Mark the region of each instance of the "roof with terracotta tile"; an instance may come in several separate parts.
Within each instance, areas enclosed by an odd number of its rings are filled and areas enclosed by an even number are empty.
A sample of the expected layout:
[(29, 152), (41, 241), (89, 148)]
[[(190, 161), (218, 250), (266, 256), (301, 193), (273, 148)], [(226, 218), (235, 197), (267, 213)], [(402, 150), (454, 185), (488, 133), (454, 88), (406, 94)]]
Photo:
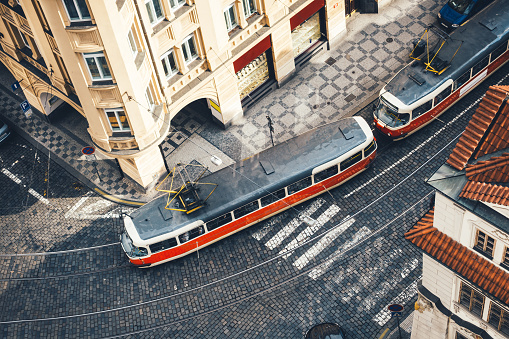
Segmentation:
[(509, 274), (486, 259), (477, 254), (470, 249), (462, 245), (445, 234), (436, 229), (433, 224), (434, 210), (432, 209), (411, 229), (405, 234), (405, 238), (423, 250), (431, 256), (472, 283), (486, 291), (506, 304), (509, 304)]
[(459, 196), (464, 198), (486, 202), (500, 205), (509, 206), (509, 187), (499, 185), (491, 184), (487, 184), (483, 182), (469, 181), (464, 187), (462, 191)]
[(452, 152), (447, 162), (451, 166), (459, 170), (463, 169), (471, 159), (476, 159), (483, 155), (492, 153), (499, 150), (509, 147), (509, 106), (506, 99), (509, 97), (509, 86), (491, 86), (486, 94)]
[(504, 153), (498, 157), (493, 157), (486, 161), (479, 161), (474, 164), (468, 164), (466, 168), (466, 175), (469, 180), (483, 182), (509, 182), (509, 153)]

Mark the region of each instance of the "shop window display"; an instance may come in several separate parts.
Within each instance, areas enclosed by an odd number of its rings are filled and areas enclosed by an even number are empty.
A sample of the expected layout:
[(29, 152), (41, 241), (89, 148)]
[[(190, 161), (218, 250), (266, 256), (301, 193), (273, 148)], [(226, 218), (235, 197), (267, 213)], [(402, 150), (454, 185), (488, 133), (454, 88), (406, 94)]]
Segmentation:
[(255, 89), (269, 79), (269, 72), (266, 54), (263, 53), (239, 71), (236, 74), (238, 82), (238, 86), (240, 93), (240, 98), (243, 99), (244, 98)]
[(307, 50), (311, 45), (319, 40), (321, 36), (320, 25), (320, 21), (319, 12), (317, 12), (307, 20), (295, 28), (291, 33), (292, 40), (293, 44), (293, 53), (295, 57)]

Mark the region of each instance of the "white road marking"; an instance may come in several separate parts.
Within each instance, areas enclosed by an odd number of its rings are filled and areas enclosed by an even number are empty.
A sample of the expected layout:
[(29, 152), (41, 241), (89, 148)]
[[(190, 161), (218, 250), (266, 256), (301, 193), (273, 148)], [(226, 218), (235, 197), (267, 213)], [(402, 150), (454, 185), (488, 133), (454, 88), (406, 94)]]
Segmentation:
[(252, 237), (257, 240), (260, 241), (267, 235), (274, 225), (282, 223), (281, 222), (281, 220), (283, 216), (283, 214), (279, 214), (275, 216), (274, 216), (264, 223), (264, 226), (257, 230), (252, 234)]
[[(121, 213), (118, 213), (118, 208), (112, 210), (106, 213), (102, 214), (99, 212), (114, 205), (111, 201), (105, 200), (99, 200), (80, 209), (81, 206), (92, 196), (93, 192), (87, 192), (84, 197), (83, 197), (66, 212), (64, 216), (66, 218), (71, 218), (83, 220), (109, 219), (114, 218), (119, 218)], [(135, 210), (134, 208), (129, 208), (123, 207), (122, 210), (125, 213), (129, 213)]]
[(320, 198), (315, 201), (304, 211), (297, 217), (295, 218), (284, 227), (275, 235), (271, 239), (265, 243), (265, 246), (272, 250), (281, 244), (287, 236), (288, 236), (298, 228), (302, 222), (302, 217), (309, 216), (318, 210), (325, 202), (325, 199)]
[[(22, 184), (22, 180), (8, 170), (4, 168), (3, 167), (2, 172), (18, 185), (21, 185), (26, 188), (26, 185)], [(28, 191), (30, 194), (43, 203), (47, 205), (49, 204), (49, 201), (41, 195), (31, 188), (29, 188)]]
[(282, 250), (278, 254), (289, 253), (282, 257), (286, 259), (291, 253), (291, 251), (299, 246), (299, 244), (311, 236), (340, 211), (340, 209), (336, 204), (332, 204), (328, 209), (319, 216), (315, 223), (309, 226), (305, 229)]
[(357, 221), (353, 218), (343, 223), (337, 228), (332, 231), (322, 238), (299, 258), (292, 264), (297, 268), (301, 269), (305, 267), (309, 262), (313, 258), (320, 253), (336, 239), (340, 235), (352, 225)]
[(318, 266), (307, 274), (309, 277), (315, 280), (327, 271), (328, 269), (337, 258), (340, 253), (352, 247), (359, 242), (371, 234), (371, 230), (366, 227), (362, 227), (353, 237), (352, 239), (344, 244), (337, 250), (332, 254), (330, 255), (328, 259), (324, 261), (324, 263)]
[(419, 260), (415, 258), (411, 261), (406, 263), (403, 268), (399, 275), (391, 277), (390, 275), (387, 275), (387, 279), (380, 285), (377, 288), (374, 293), (373, 293), (362, 301), (362, 303), (357, 307), (358, 311), (369, 311), (375, 304), (379, 300), (380, 300), (391, 290), (403, 279), (407, 277), (413, 269), (414, 270), (419, 264)]
[(387, 310), (387, 306), (393, 304), (406, 304), (413, 298), (417, 295), (418, 290), (417, 285), (422, 276), (421, 275), (418, 279), (413, 282), (408, 286), (397, 296), (389, 302), (389, 304), (376, 314), (372, 320), (377, 322), (380, 326), (384, 326), (390, 319), (391, 315), (389, 311)]

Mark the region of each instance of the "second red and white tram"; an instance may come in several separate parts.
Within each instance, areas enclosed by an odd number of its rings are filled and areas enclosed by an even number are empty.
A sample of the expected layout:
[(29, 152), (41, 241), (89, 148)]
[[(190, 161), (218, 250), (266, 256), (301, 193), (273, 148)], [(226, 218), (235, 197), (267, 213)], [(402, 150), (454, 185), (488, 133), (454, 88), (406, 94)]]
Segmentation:
[(204, 177), (203, 181), (218, 184), (203, 206), (191, 210), (186, 213), (168, 209), (168, 198), (164, 196), (158, 197), (124, 218), (125, 231), (121, 236), (121, 244), (131, 263), (140, 267), (154, 266), (186, 255), (316, 196), (343, 183), (366, 169), (375, 158), (377, 146), (369, 125), (360, 117), (345, 119), (319, 127), (266, 150), (240, 162)]
[[(492, 3), (485, 9), (456, 30), (449, 36), (443, 32), (439, 33), (445, 41), (444, 45), (438, 44), (430, 48), (434, 53), (423, 53), (423, 57), (414, 60), (394, 76), (381, 90), (378, 104), (374, 112), (374, 121), (376, 126), (381, 132), (395, 140), (403, 139), (425, 126), (443, 113), (457, 101), (483, 81), (490, 75), (509, 60), (508, 42), (509, 38), (509, 0), (499, 0)], [(421, 40), (425, 42), (428, 37), (427, 33)]]

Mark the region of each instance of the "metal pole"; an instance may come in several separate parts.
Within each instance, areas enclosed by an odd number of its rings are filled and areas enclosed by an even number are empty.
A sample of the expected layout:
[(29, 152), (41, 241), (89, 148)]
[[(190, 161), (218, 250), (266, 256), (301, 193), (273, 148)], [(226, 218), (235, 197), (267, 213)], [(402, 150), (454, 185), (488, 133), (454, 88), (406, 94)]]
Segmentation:
[(270, 135), (272, 146), (274, 146), (273, 135), (274, 129), (273, 127), (271, 118), (267, 115), (266, 117), (268, 121), (268, 124)]
[(398, 315), (397, 317), (398, 328), (399, 334), (399, 339), (402, 339), (401, 332), (399, 317)]
[(102, 181), (97, 168), (96, 164), (96, 160), (94, 161), (93, 162), (93, 163), (95, 170), (100, 182)]

